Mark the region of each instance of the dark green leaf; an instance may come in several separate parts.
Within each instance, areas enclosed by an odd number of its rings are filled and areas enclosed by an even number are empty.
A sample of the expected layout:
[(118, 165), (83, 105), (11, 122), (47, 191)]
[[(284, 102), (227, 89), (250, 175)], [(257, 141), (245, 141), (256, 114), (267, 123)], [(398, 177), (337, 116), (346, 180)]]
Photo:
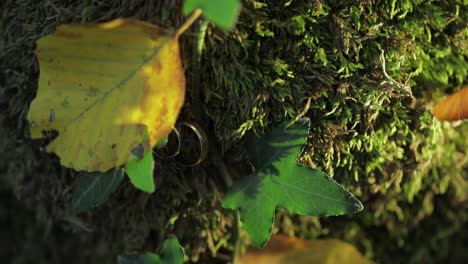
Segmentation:
[(308, 128), (310, 121), (307, 119), (297, 123), (286, 129), (285, 125), (275, 129), (261, 138), (251, 136), (247, 142), (248, 155), (257, 170), (256, 174), (248, 176), (235, 183), (226, 195), (223, 201), (223, 208), (239, 209), (243, 226), (249, 235), (253, 245), (261, 247), (266, 244), (270, 236), (276, 208), (286, 209), (290, 212), (303, 215), (320, 216), (339, 215), (353, 213), (362, 210), (363, 206), (356, 198), (323, 172), (298, 165), (295, 161), (301, 153), (308, 134)]
[(172, 236), (165, 241), (161, 252), (161, 256), (148, 252), (140, 254), (134, 254), (122, 256), (118, 256), (118, 263), (121, 264), (182, 264), (184, 260), (184, 253), (183, 249), (176, 238)]
[(129, 254), (131, 255), (118, 256), (118, 264), (153, 264), (160, 263), (160, 259), (158, 255), (148, 252), (144, 252), (146, 253), (138, 254)]
[(239, 0), (221, 0), (223, 1), (215, 0), (185, 0), (184, 2), (183, 11), (185, 15), (187, 15), (196, 9), (200, 8), (203, 12), (204, 16), (212, 22), (224, 29), (228, 30), (233, 28), (237, 20), (241, 5)]
[(127, 162), (124, 167), (126, 172), (129, 177), (132, 184), (137, 188), (143, 191), (151, 193), (155, 191), (155, 187), (153, 175), (154, 162), (151, 150), (143, 155), (143, 159), (134, 159)]
[(110, 194), (116, 190), (123, 178), (123, 171), (120, 169), (114, 169), (105, 173), (98, 172), (94, 173), (86, 172), (80, 172), (72, 195), (72, 208), (74, 215), (91, 209), (105, 202), (108, 198)]

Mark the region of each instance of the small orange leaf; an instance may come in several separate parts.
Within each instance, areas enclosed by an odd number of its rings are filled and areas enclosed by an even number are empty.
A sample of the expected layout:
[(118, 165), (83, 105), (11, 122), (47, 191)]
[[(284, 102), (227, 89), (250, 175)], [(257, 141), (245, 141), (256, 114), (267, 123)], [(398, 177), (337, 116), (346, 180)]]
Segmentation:
[(448, 96), (443, 100), (434, 106), (433, 111), (434, 116), (440, 120), (453, 121), (459, 120), (468, 119), (468, 86), (466, 86), (459, 91)]
[(350, 244), (336, 239), (312, 240), (307, 240), (281, 235), (272, 236), (267, 246), (263, 249), (249, 248), (246, 254), (239, 257), (237, 263), (242, 264), (290, 264), (288, 263), (301, 264), (317, 263), (328, 264), (371, 264), (372, 262), (364, 257), (357, 249)]
[(150, 151), (160, 139), (171, 131), (184, 100), (185, 92), (185, 78), (180, 58), (178, 39), (180, 32), (175, 32), (147, 23), (131, 19), (118, 19), (102, 24), (69, 24), (61, 26), (52, 34), (39, 39), (36, 52), (40, 67), (39, 86), (37, 96), (32, 103), (28, 115), (31, 126), (31, 137), (36, 138), (42, 137), (42, 131), (55, 130), (60, 134), (47, 147), (48, 152), (54, 152), (60, 157), (62, 165), (78, 170), (97, 171), (106, 171), (114, 167), (119, 167), (131, 159), (133, 150), (138, 146), (143, 146), (145, 152)]

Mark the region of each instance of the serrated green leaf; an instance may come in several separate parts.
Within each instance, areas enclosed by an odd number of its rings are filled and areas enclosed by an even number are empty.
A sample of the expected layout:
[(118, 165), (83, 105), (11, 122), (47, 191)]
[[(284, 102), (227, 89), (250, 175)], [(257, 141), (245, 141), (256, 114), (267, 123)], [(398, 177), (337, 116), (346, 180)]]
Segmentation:
[(237, 20), (238, 15), (240, 11), (241, 5), (239, 0), (225, 0), (221, 1), (217, 0), (185, 0), (184, 2), (183, 11), (186, 16), (194, 10), (199, 8), (202, 9), (204, 16), (212, 22), (225, 30), (229, 30), (233, 28)]
[(134, 254), (122, 256), (118, 256), (118, 263), (121, 264), (182, 264), (184, 260), (184, 252), (176, 237), (172, 236), (165, 241), (161, 252), (161, 256), (151, 253), (147, 252), (140, 254)]
[(114, 169), (105, 173), (97, 172), (92, 173), (88, 172), (80, 172), (72, 195), (72, 210), (75, 215), (89, 210), (105, 202), (111, 194), (116, 190), (123, 178), (123, 173), (122, 169)]
[(360, 211), (363, 207), (359, 200), (324, 173), (318, 170), (298, 165), (295, 160), (301, 153), (307, 137), (310, 120), (304, 119), (288, 128), (284, 125), (271, 131), (261, 138), (253, 136), (247, 139), (247, 148), (249, 157), (257, 170), (256, 174), (248, 176), (235, 183), (226, 195), (222, 204), (224, 208), (233, 209), (239, 209), (241, 220), (245, 229), (249, 235), (253, 245), (263, 247), (270, 238), (276, 208), (282, 208), (296, 214), (316, 216), (324, 216), (348, 214)]
[(129, 177), (131, 182), (136, 188), (141, 190), (147, 192), (151, 193), (155, 191), (155, 186), (153, 177), (154, 161), (151, 151), (144, 154), (142, 159), (135, 159), (128, 161), (125, 165), (125, 171)]

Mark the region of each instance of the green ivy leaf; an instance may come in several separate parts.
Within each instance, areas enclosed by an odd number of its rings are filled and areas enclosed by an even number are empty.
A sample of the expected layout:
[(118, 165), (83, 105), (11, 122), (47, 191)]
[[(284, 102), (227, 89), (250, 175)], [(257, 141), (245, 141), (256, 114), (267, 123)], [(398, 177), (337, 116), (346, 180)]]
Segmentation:
[(106, 201), (110, 195), (112, 193), (116, 190), (123, 178), (123, 173), (122, 169), (114, 169), (105, 173), (97, 172), (92, 173), (82, 171), (78, 176), (72, 196), (72, 210), (75, 215), (89, 210), (100, 205)]
[(154, 162), (151, 150), (143, 155), (142, 159), (134, 159), (127, 162), (124, 167), (126, 172), (129, 177), (131, 182), (136, 188), (141, 190), (147, 192), (151, 193), (155, 191), (155, 186), (153, 176)]
[(161, 252), (161, 256), (148, 252), (140, 254), (134, 254), (122, 256), (118, 256), (118, 263), (121, 264), (182, 264), (184, 260), (184, 252), (176, 237), (172, 236), (164, 242), (163, 247)]
[(248, 176), (235, 183), (226, 195), (223, 201), (223, 207), (229, 209), (239, 209), (242, 223), (253, 244), (258, 247), (263, 247), (269, 239), (274, 219), (276, 207), (286, 209), (290, 212), (303, 215), (320, 216), (339, 215), (353, 213), (363, 210), (363, 206), (353, 195), (344, 189), (335, 181), (321, 171), (298, 165), (295, 160), (301, 153), (307, 137), (310, 120), (305, 118), (286, 129), (285, 125), (274, 129), (261, 138), (250, 136), (247, 141), (247, 148), (249, 157), (257, 170), (256, 174)]
[(239, 0), (185, 0), (184, 2), (183, 11), (185, 15), (189, 14), (194, 10), (199, 8), (202, 9), (204, 16), (212, 22), (225, 30), (229, 30), (233, 28), (237, 20), (238, 15), (240, 11), (241, 5)]

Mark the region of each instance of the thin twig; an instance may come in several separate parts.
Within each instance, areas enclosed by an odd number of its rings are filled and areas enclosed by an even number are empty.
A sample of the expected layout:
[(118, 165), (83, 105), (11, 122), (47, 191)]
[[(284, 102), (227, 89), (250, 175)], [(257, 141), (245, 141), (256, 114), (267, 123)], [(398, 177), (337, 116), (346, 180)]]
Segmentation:
[(310, 104), (311, 104), (312, 97), (309, 97), (304, 108), (292, 121), (288, 123), (286, 127), (289, 127), (299, 120), (307, 113), (310, 108)]
[[(232, 177), (227, 166), (221, 156), (221, 152), (216, 138), (210, 129), (210, 122), (202, 112), (202, 101), (200, 89), (200, 77), (201, 73), (200, 70), (205, 38), (208, 22), (204, 21), (199, 24), (197, 35), (196, 44), (194, 47), (194, 51), (192, 59), (192, 74), (191, 72), (192, 79), (191, 92), (193, 111), (194, 116), (198, 120), (208, 137), (208, 154), (215, 167), (217, 168), (227, 188), (231, 186), (233, 182)], [(186, 21), (185, 25), (191, 19)]]
[(380, 56), (380, 60), (382, 65), (382, 70), (384, 75), (387, 80), (388, 81), (384, 81), (380, 84), (384, 84), (389, 83), (408, 93), (412, 99), (413, 97), (411, 89), (407, 84), (409, 80), (406, 81), (405, 84), (402, 84), (393, 79), (386, 71), (386, 63), (384, 54), (384, 50), (382, 48)]
[(82, 220), (76, 217), (72, 216), (66, 216), (62, 218), (62, 220), (71, 224), (79, 228), (84, 231), (89, 232), (94, 232), (94, 230), (93, 229), (88, 227)]
[(191, 15), (179, 28), (176, 32), (175, 37), (177, 38), (187, 30), (198, 18), (202, 13), (201, 9), (196, 9)]

